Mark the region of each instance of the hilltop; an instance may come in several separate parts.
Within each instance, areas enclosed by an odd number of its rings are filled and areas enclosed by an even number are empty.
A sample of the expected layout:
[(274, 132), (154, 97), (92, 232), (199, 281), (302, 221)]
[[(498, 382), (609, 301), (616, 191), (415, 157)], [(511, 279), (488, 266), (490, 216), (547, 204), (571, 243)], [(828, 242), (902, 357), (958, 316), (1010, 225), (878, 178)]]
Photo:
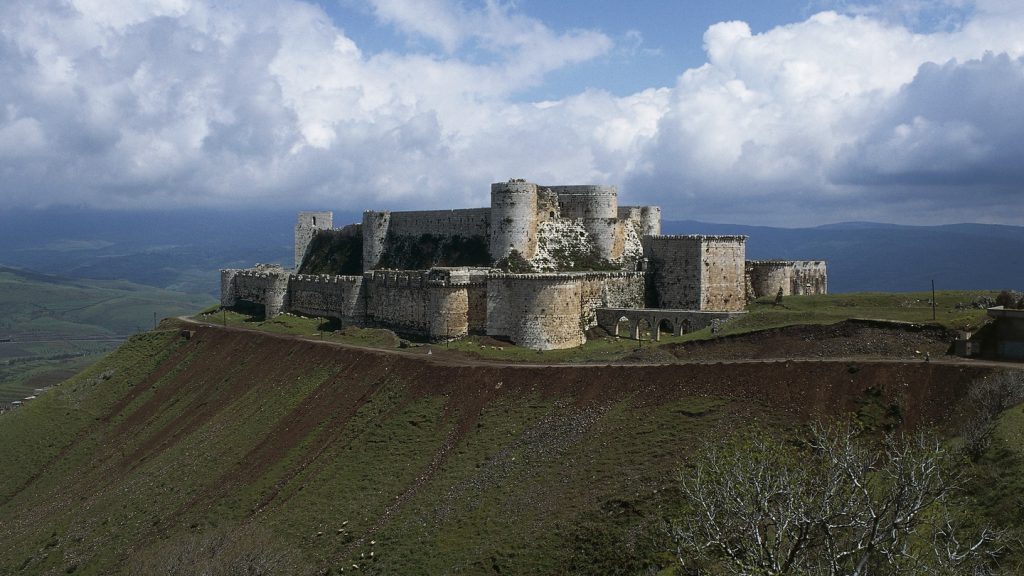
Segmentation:
[[(540, 366), (430, 359), (417, 352), (366, 350), (318, 341), (316, 333), (300, 338), (224, 327), (164, 324), (164, 330), (135, 336), (113, 354), (24, 408), (0, 417), (0, 444), (8, 449), (0, 476), (0, 571), (41, 573), (169, 573), (206, 562), (258, 560), (287, 573), (409, 573), (604, 573), (662, 569), (673, 564), (663, 525), (679, 502), (674, 480), (694, 448), (753, 422), (792, 432), (812, 418), (851, 415), (871, 430), (933, 426), (954, 435), (965, 415), (971, 383), (993, 372), (989, 366), (908, 361), (770, 361), (721, 364)], [(1001, 444), (1000, 469), (1013, 477), (1019, 444)], [(990, 494), (997, 508), (1020, 496)], [(1000, 434), (1017, 434), (1019, 422)]]

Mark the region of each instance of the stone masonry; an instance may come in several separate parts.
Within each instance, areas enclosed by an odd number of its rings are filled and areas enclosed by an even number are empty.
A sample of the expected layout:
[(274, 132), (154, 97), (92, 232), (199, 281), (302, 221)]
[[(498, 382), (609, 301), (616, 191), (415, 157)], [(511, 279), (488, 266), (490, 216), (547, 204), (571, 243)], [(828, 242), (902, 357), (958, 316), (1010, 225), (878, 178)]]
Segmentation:
[[(827, 289), (824, 261), (789, 262), (787, 267), (745, 261), (745, 236), (661, 236), (661, 211), (655, 206), (618, 206), (617, 189), (612, 186), (543, 186), (520, 180), (492, 184), (490, 208), (409, 212), (365, 211), (361, 224), (343, 229), (362, 236), (361, 275), (291, 274), (280, 267), (259, 265), (251, 270), (221, 270), (221, 304), (227, 308), (245, 303), (262, 305), (268, 318), (285, 311), (339, 320), (344, 325), (387, 327), (397, 332), (437, 341), (483, 333), (538, 350), (577, 347), (586, 341), (586, 331), (601, 324), (618, 336), (618, 319), (632, 321), (629, 337), (638, 337), (645, 322), (654, 327), (652, 338), (659, 338), (659, 328), (678, 334), (722, 321), (744, 312), (748, 285), (764, 291), (778, 284), (793, 293), (820, 293)], [(434, 267), (423, 270), (379, 270), (386, 255), (423, 238), (436, 243), (454, 239), (487, 249), (480, 266)], [(295, 229), (295, 271), (299, 269), (311, 240), (322, 231), (334, 231), (332, 212), (300, 212)], [(534, 272), (496, 268), (514, 260)]]
[(783, 296), (798, 295), (827, 294), (827, 274), (825, 261), (801, 261), (759, 260), (761, 261), (746, 261), (746, 272), (749, 282), (749, 298), (756, 298), (777, 295), (781, 288)]

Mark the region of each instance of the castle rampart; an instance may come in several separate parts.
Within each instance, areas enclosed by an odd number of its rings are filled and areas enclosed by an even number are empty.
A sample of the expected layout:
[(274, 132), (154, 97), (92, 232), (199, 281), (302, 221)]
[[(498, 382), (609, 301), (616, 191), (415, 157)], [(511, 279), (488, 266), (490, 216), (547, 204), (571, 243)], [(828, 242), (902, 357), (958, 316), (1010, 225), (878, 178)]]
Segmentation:
[(768, 260), (757, 261), (747, 261), (745, 267), (751, 291), (750, 297), (755, 298), (778, 295), (780, 288), (783, 296), (796, 295), (827, 294), (827, 275), (825, 262), (812, 260), (802, 261)]
[(489, 231), (491, 209), (487, 208), (423, 211), (391, 212), (391, 218), (389, 233), (396, 236), (419, 236), (425, 234), (444, 237), (459, 235), (464, 237), (479, 236), (487, 238)]
[(301, 314), (338, 319), (344, 324), (363, 324), (366, 319), (366, 296), (363, 276), (307, 275), (292, 275), (289, 284), (289, 302), (290, 310)]
[(568, 348), (581, 345), (586, 341), (580, 319), (581, 290), (579, 281), (559, 275), (548, 276), (544, 275), (499, 275), (489, 280), (487, 298), (487, 335), (505, 337), (520, 345), (540, 350)]
[(585, 273), (525, 274), (492, 273), (488, 278), (487, 305), (487, 334), (510, 339), (518, 344), (539, 349), (554, 349), (578, 346), (585, 342), (585, 330), (596, 325), (596, 309), (600, 307), (642, 307), (644, 303), (645, 275), (639, 272), (583, 272)]
[[(492, 184), (490, 208), (398, 212), (364, 211), (361, 223), (334, 230), (331, 212), (300, 212), (295, 233), (295, 259), (303, 274), (288, 274), (279, 267), (258, 266), (251, 270), (222, 270), (221, 301), (225, 307), (247, 302), (263, 305), (268, 318), (284, 311), (339, 319), (343, 324), (381, 327), (434, 340), (456, 338), (472, 333), (485, 333), (536, 349), (566, 348), (584, 343), (586, 330), (598, 324), (598, 310), (636, 310), (634, 330), (647, 321), (668, 326), (673, 333), (701, 328), (713, 319), (726, 318), (744, 309), (747, 283), (760, 289), (783, 284), (790, 293), (820, 293), (827, 285), (824, 261), (790, 261), (779, 266), (755, 263), (744, 266), (746, 236), (661, 236), (661, 210), (655, 206), (619, 206), (616, 187), (593, 185), (547, 187), (517, 179)], [(529, 274), (501, 272), (490, 265), (512, 270), (544, 270)], [(522, 259), (506, 259), (515, 250)]]
[(222, 306), (235, 306), (240, 301), (264, 305), (266, 318), (271, 318), (281, 313), (287, 306), (289, 274), (278, 266), (257, 265), (254, 269), (243, 270), (231, 269), (221, 271), (221, 300)]

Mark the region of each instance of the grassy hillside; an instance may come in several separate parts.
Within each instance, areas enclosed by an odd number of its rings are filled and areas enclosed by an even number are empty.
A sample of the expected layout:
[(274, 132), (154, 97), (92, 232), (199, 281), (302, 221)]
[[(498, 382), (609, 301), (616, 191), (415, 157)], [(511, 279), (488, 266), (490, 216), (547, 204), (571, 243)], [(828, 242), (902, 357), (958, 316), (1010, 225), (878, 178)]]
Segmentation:
[(673, 564), (663, 525), (677, 504), (675, 477), (694, 447), (755, 421), (785, 431), (813, 417), (855, 414), (867, 427), (935, 425), (955, 430), (970, 383), (991, 369), (937, 364), (788, 362), (741, 365), (509, 367), (432, 362), (416, 357), (345, 349), (276, 335), (200, 327), (187, 339), (176, 330), (136, 335), (116, 352), (22, 409), (0, 416), (0, 445), (6, 448), (0, 488), (0, 574), (199, 573), (195, 567), (259, 561), (280, 573), (459, 574), (654, 573)]
[(212, 298), (163, 290), (122, 281), (74, 280), (22, 270), (0, 267), (0, 340), (11, 340), (0, 342), (0, 402), (23, 398), (37, 388), (61, 381), (119, 344), (127, 335), (152, 328), (154, 319), (192, 312), (210, 303)]

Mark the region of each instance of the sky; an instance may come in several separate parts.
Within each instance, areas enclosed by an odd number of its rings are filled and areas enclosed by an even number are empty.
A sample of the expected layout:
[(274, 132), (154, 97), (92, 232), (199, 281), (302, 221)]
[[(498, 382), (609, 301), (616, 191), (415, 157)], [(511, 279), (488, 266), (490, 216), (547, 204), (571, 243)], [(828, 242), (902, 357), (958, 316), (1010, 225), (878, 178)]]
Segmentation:
[(542, 184), (617, 184), (621, 204), (659, 204), (666, 219), (803, 227), (851, 220), (935, 225), (962, 221), (1024, 225), (1024, 3), (1019, 0), (721, 0), (715, 1), (377, 0), (4, 0), (0, 10), (0, 198), (6, 207), (74, 206), (118, 209), (263, 207), (284, 210), (440, 209), (488, 205), (490, 183), (519, 177)]

